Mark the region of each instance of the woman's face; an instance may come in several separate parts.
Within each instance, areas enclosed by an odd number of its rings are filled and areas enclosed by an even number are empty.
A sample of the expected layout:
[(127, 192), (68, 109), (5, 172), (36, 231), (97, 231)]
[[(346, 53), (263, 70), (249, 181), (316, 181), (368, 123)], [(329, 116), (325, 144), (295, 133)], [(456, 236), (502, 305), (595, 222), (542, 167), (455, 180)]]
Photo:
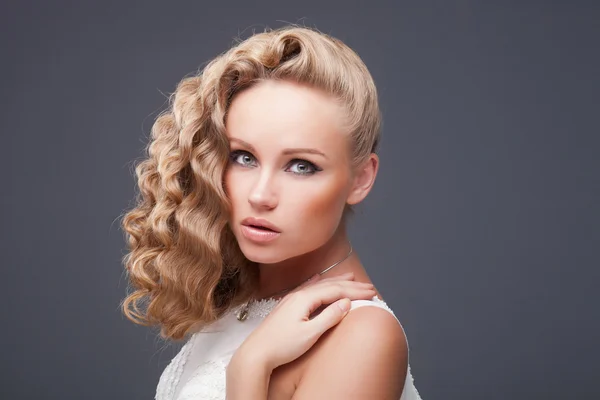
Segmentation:
[[(232, 101), (226, 120), (226, 127), (231, 149), (229, 164), (225, 173), (225, 188), (233, 207), (230, 225), (243, 253), (249, 260), (259, 263), (276, 263), (314, 250), (325, 244), (336, 231), (352, 186), (349, 139), (343, 128), (344, 113), (340, 105), (321, 91), (293, 82), (268, 80), (261, 82), (237, 94)], [(271, 224), (278, 233), (248, 227), (257, 221), (244, 221), (248, 218), (261, 219)]]

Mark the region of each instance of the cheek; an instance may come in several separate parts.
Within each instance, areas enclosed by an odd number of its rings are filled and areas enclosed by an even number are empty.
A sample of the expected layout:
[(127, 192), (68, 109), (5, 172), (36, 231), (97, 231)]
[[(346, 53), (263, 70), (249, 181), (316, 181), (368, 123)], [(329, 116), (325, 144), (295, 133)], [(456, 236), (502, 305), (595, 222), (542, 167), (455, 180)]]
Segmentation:
[(336, 182), (312, 188), (306, 188), (293, 199), (294, 220), (301, 222), (306, 234), (319, 231), (325, 234), (329, 234), (336, 228), (342, 213), (344, 207), (345, 201), (346, 188), (343, 182)]
[(224, 175), (224, 189), (227, 195), (230, 200), (233, 207), (234, 214), (237, 206), (242, 198), (244, 191), (244, 180), (240, 180), (239, 174), (236, 174), (235, 171), (231, 171), (227, 170)]

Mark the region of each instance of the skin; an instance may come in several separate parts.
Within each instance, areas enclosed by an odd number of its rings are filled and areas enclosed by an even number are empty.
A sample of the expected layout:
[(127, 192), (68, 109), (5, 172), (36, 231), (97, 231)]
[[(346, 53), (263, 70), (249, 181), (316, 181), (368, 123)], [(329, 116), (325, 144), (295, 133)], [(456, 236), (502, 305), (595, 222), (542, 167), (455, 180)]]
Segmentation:
[[(263, 81), (237, 94), (233, 100), (225, 120), (231, 148), (230, 163), (225, 174), (225, 188), (233, 206), (230, 226), (245, 256), (259, 265), (260, 275), (258, 298), (267, 297), (279, 291), (296, 287), (327, 267), (345, 257), (350, 243), (341, 217), (346, 204), (357, 204), (365, 198), (373, 186), (380, 161), (374, 153), (360, 166), (351, 166), (350, 152), (352, 144), (344, 127), (346, 113), (337, 101), (318, 89), (287, 81)], [(370, 298), (378, 294), (355, 252), (349, 258), (312, 282), (306, 283), (284, 299), (237, 350), (228, 367), (227, 399), (306, 398), (345, 398), (399, 399), (404, 382), (397, 377), (406, 374), (407, 350), (403, 331), (391, 313), (374, 307), (364, 307), (346, 314), (336, 305), (349, 299)], [(282, 231), (275, 240), (267, 243), (256, 243), (243, 236), (241, 221), (248, 217), (265, 218)], [(373, 341), (373, 331), (379, 332), (374, 344), (369, 344), (369, 357), (355, 350)], [(312, 321), (307, 317), (321, 305), (331, 304)], [(362, 374), (353, 384), (347, 382), (347, 375)], [(292, 153), (286, 149), (304, 149)]]

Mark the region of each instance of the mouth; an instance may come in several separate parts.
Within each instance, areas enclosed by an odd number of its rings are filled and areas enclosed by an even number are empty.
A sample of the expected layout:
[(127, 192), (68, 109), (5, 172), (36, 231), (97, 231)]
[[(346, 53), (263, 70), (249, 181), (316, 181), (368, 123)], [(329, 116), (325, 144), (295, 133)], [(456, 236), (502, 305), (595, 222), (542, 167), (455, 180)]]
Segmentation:
[(240, 222), (242, 225), (253, 229), (262, 232), (268, 232), (281, 233), (280, 229), (269, 221), (265, 219), (249, 217)]
[(244, 237), (248, 240), (255, 243), (260, 244), (267, 243), (273, 241), (278, 238), (281, 234), (278, 232), (263, 226), (244, 225), (244, 223), (241, 227), (241, 232)]
[(278, 232), (274, 230), (263, 226), (258, 225), (246, 224), (242, 224), (245, 226), (259, 230), (267, 232)]
[(241, 232), (245, 238), (252, 242), (265, 244), (278, 238), (282, 234), (279, 228), (266, 219), (249, 217), (245, 219), (241, 222)]

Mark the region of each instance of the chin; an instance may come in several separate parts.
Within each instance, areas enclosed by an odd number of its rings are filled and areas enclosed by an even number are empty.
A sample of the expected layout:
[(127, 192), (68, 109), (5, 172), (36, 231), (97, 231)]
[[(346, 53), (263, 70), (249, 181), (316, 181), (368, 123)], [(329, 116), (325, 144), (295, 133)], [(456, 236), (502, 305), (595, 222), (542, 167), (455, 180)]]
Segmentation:
[(264, 246), (263, 247), (251, 244), (247, 244), (245, 245), (240, 245), (240, 248), (246, 258), (251, 261), (256, 263), (265, 264), (272, 264), (280, 262), (292, 257), (294, 255), (284, 254), (276, 245), (272, 245)]

